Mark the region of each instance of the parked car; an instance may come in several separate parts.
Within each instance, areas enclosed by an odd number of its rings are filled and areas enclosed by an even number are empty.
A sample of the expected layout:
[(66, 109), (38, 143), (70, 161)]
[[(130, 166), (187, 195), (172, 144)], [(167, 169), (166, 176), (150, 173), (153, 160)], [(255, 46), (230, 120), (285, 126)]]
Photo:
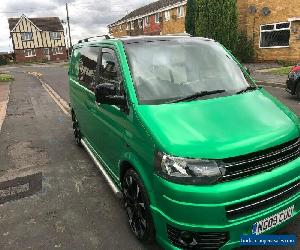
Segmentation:
[(300, 138), (299, 118), (286, 107), (262, 88), (257, 87), (246, 71), (224, 47), (211, 39), (190, 37), (149, 36), (113, 39), (109, 38), (86, 39), (74, 46), (70, 60), (69, 79), (73, 125), (76, 142), (84, 147), (102, 172), (115, 194), (122, 196), (130, 227), (134, 235), (142, 242), (149, 243), (156, 239), (164, 249), (212, 249), (216, 248), (229, 249), (240, 246), (240, 234), (271, 234), (293, 220), (300, 212)]
[(293, 95), (296, 95), (300, 100), (300, 63), (290, 69), (292, 70), (290, 72), (288, 75), (288, 79), (286, 83), (287, 85), (287, 86), (286, 90)]

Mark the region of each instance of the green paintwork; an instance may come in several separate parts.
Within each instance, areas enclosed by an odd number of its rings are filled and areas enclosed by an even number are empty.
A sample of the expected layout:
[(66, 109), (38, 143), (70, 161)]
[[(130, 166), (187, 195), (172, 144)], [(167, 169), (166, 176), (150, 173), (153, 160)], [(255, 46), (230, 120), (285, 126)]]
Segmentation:
[(158, 105), (142, 105), (137, 108), (142, 117), (143, 121), (156, 139), (164, 152), (172, 155), (186, 157), (216, 159), (222, 159), (234, 156), (242, 155), (253, 152), (288, 141), (296, 137), (299, 133), (298, 129), (288, 116), (284, 112), (281, 108), (266, 96), (263, 91), (257, 90), (240, 95), (236, 95), (205, 100), (172, 104)]
[[(276, 213), (291, 205), (295, 206), (294, 217), (300, 213), (300, 194), (253, 215), (230, 221), (225, 216), (225, 205), (231, 204), (259, 196), (286, 185), (300, 178), (300, 158), (270, 172), (262, 173), (242, 179), (210, 186), (201, 186), (183, 185), (172, 183), (157, 176), (154, 170), (154, 156), (156, 149), (176, 156), (220, 159), (250, 153), (277, 145), (286, 142), (299, 136), (300, 132), (299, 118), (276, 99), (263, 89), (242, 94), (190, 102), (158, 105), (139, 105), (122, 41), (115, 39), (111, 39), (76, 45), (70, 63), (70, 94), (71, 104), (78, 118), (82, 132), (86, 141), (96, 156), (103, 164), (115, 182), (120, 188), (120, 167), (123, 162), (128, 162), (136, 169), (143, 181), (149, 195), (153, 219), (155, 224), (158, 242), (166, 249), (176, 249), (167, 238), (166, 229), (166, 223), (178, 228), (193, 231), (230, 231), (230, 240), (222, 249), (230, 249), (239, 246), (239, 238), (241, 234), (251, 234), (251, 225), (260, 220)], [(128, 100), (129, 112), (125, 113), (115, 106), (95, 104), (95, 97), (93, 93), (80, 85), (77, 80), (79, 55), (76, 49), (81, 46), (108, 46), (114, 48), (116, 52), (124, 81), (125, 90)], [(267, 233), (278, 230), (278, 226)], [(279, 226), (284, 226), (287, 222)]]

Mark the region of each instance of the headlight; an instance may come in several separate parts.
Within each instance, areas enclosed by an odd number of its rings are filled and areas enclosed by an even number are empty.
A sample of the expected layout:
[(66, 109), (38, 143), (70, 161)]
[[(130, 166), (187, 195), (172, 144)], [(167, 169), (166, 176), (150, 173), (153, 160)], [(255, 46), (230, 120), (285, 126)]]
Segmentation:
[(183, 158), (170, 156), (159, 152), (157, 155), (156, 163), (157, 173), (164, 178), (177, 183), (188, 184), (213, 184), (217, 182), (221, 178), (225, 172), (224, 168), (218, 165), (218, 164), (215, 160), (197, 159)]

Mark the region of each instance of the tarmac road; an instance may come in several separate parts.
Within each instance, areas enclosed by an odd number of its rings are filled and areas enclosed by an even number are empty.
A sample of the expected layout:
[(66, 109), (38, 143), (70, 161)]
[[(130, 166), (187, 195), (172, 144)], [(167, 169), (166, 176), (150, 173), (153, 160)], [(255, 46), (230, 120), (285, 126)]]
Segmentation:
[(274, 96), (287, 106), (292, 110), (300, 117), (300, 99), (297, 99), (297, 97), (291, 95), (287, 92), (286, 92), (284, 88), (272, 87), (267, 87), (263, 87), (268, 91)]
[[(27, 66), (12, 69), (16, 80), (11, 86), (11, 91), (7, 114), (0, 133), (0, 183), (15, 176), (25, 176), (33, 174), (42, 173), (43, 188), (35, 194), (26, 198), (8, 202), (0, 205), (0, 249), (98, 249), (147, 249), (134, 239), (129, 229), (125, 213), (119, 201), (113, 194), (102, 176), (98, 171), (84, 150), (76, 146), (73, 140), (71, 122), (69, 118), (65, 116), (36, 79), (21, 72), (34, 71), (42, 73), (44, 81), (50, 85), (64, 100), (69, 101), (68, 92), (67, 69), (61, 65), (48, 67)], [(300, 101), (291, 96), (282, 89), (265, 87), (269, 91), (300, 115)], [(300, 249), (300, 217), (279, 232), (283, 234), (296, 234), (298, 238), (298, 244), (296, 248)], [(159, 249), (158, 245), (148, 247), (148, 249)]]
[[(71, 121), (58, 107), (34, 77), (23, 73), (14, 73), (16, 80), (11, 86), (11, 92), (7, 112), (0, 135), (0, 184), (0, 202), (11, 192), (19, 192), (16, 188), (3, 190), (3, 181), (17, 177), (42, 173), (42, 189), (32, 196), (7, 202), (0, 205), (0, 249), (129, 249), (146, 249), (133, 236), (128, 227), (126, 215), (119, 200), (114, 196), (109, 187), (84, 150), (75, 145), (73, 139)], [(39, 187), (23, 186), (17, 189), (30, 189)], [(148, 249), (159, 249), (156, 245)]]

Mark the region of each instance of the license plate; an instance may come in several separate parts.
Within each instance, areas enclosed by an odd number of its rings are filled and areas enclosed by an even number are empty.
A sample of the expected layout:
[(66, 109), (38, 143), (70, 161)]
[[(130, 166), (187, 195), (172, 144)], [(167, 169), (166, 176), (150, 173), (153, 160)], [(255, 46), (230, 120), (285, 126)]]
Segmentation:
[(257, 235), (261, 234), (266, 231), (277, 226), (278, 225), (286, 221), (290, 218), (292, 217), (294, 209), (294, 205), (278, 213), (260, 221), (253, 224), (252, 229), (252, 234), (256, 234)]

